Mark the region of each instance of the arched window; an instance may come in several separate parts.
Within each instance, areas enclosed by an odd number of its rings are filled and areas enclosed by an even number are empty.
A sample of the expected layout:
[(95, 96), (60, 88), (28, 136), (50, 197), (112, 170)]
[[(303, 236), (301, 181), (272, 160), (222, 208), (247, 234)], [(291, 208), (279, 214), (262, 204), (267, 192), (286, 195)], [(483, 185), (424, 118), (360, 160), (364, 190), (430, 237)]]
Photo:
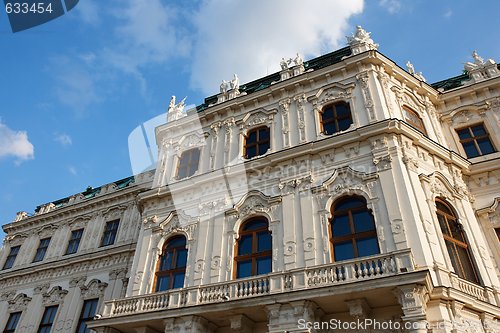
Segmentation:
[(320, 115), (321, 119), (322, 134), (330, 135), (342, 131), (346, 130), (350, 127), (353, 122), (349, 104), (346, 102), (336, 102), (338, 103), (331, 104), (324, 107)]
[(180, 179), (186, 178), (192, 176), (198, 170), (200, 151), (197, 147), (183, 152), (179, 160), (177, 171), (177, 178)]
[(376, 229), (373, 216), (367, 206), (366, 200), (362, 197), (356, 196), (349, 196), (338, 199), (332, 206), (331, 233), (331, 240), (333, 251), (334, 261), (346, 260), (359, 257), (368, 256), (380, 253), (377, 237)]
[(270, 147), (270, 131), (269, 127), (265, 126), (254, 129), (250, 130), (247, 134), (245, 138), (244, 153), (245, 158), (249, 159), (250, 158), (262, 155), (266, 153)]
[(236, 270), (236, 278), (241, 278), (268, 273), (272, 271), (272, 238), (271, 233), (268, 229), (268, 222), (266, 218), (260, 217), (249, 220), (241, 226), (236, 246), (237, 255), (235, 256)]
[(403, 106), (403, 110), (404, 120), (409, 124), (415, 128), (420, 131), (425, 135), (427, 135), (427, 133), (422, 120), (418, 113), (406, 106)]
[(187, 260), (186, 238), (183, 236), (174, 236), (167, 241), (164, 246), (158, 260), (156, 273), (155, 274), (155, 291), (163, 291), (177, 288), (181, 288), (184, 286), (184, 282)]
[(455, 214), (448, 203), (438, 198), (436, 200), (437, 216), (451, 262), (456, 274), (460, 277), (475, 283), (479, 283), (479, 279), (475, 267), (471, 254), (469, 246), (462, 227), (458, 222)]

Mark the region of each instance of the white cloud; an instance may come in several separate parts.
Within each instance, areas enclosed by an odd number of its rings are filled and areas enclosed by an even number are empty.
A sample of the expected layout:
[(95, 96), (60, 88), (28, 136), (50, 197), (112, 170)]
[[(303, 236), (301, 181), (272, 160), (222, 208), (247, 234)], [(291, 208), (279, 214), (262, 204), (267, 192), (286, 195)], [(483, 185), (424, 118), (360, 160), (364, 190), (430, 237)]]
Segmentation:
[(61, 133), (63, 134), (57, 134), (56, 132), (54, 139), (55, 141), (60, 143), (63, 146), (68, 146), (72, 144), (72, 140), (70, 136), (67, 134)]
[(95, 0), (87, 0), (83, 1), (80, 1), (74, 10), (83, 21), (84, 22), (91, 25), (99, 25), (100, 21), (99, 11), (100, 9), (94, 1)]
[(11, 129), (4, 124), (0, 121), (0, 158), (10, 156), (16, 157), (18, 162), (25, 160), (34, 159), (34, 148), (33, 144), (29, 141), (28, 136), (26, 131), (15, 131)]
[(444, 17), (448, 19), (449, 18), (453, 15), (453, 11), (451, 9), (447, 9), (443, 15)]
[(380, 0), (379, 3), (379, 5), (385, 8), (390, 14), (394, 14), (398, 12), (401, 8), (401, 4), (400, 0)]
[(363, 0), (334, 1), (330, 0), (312, 0), (307, 2), (281, 0), (269, 1), (265, 0), (243, 1), (211, 0), (202, 3), (194, 19), (197, 36), (193, 50), (197, 50), (192, 66), (191, 83), (193, 88), (200, 89), (205, 93), (217, 93), (221, 79), (230, 79), (236, 72), (243, 83), (278, 70), (280, 57), (290, 57), (299, 52), (306, 56), (317, 56), (323, 52), (338, 48), (347, 33), (348, 19), (363, 10)]
[(74, 166), (70, 166), (68, 169), (69, 173), (75, 176), (77, 175), (77, 170)]

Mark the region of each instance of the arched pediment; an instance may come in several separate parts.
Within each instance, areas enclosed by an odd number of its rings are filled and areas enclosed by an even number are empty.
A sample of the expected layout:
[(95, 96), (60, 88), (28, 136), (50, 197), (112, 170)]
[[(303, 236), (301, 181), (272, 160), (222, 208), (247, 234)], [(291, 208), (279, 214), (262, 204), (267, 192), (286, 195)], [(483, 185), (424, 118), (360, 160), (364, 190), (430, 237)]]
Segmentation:
[(427, 183), (431, 192), (434, 196), (434, 198), (439, 196), (451, 200), (455, 197), (462, 199), (464, 195), (463, 191), (459, 191), (459, 187), (455, 186), (449, 181), (447, 177), (437, 170), (429, 175), (422, 174), (418, 176), (423, 184)]
[(263, 125), (267, 125), (272, 122), (274, 115), (275, 112), (272, 112), (262, 109), (249, 113), (247, 113), (243, 118), (241, 121), (241, 125), (242, 129), (247, 129), (258, 126)]
[(338, 82), (333, 83), (319, 89), (316, 94), (308, 98), (307, 100), (313, 104), (313, 109), (318, 108), (322, 106), (326, 103), (351, 99), (352, 95), (352, 92), (355, 87), (354, 83), (347, 84), (343, 84)]
[(108, 284), (97, 279), (93, 279), (86, 285), (80, 286), (82, 297), (85, 299), (97, 298), (101, 298), (104, 294), (105, 289), (108, 285)]
[(40, 239), (46, 238), (52, 236), (54, 233), (58, 228), (56, 225), (54, 225), (50, 224), (52, 225), (47, 225), (38, 230), (37, 234), (39, 235)]
[(26, 310), (27, 307), (32, 298), (23, 293), (20, 293), (15, 297), (11, 300), (8, 301), (8, 308), (9, 312), (13, 312), (22, 311)]
[(68, 292), (68, 290), (66, 290), (59, 286), (55, 286), (48, 292), (43, 294), (43, 302), (44, 306), (54, 305), (62, 303), (64, 298)]
[(83, 216), (78, 216), (71, 220), (68, 224), (69, 225), (71, 229), (79, 229), (84, 228), (92, 217), (91, 215), (81, 215)]
[(390, 89), (394, 92), (398, 99), (401, 105), (406, 105), (414, 110), (419, 113), (421, 113), (420, 111), (425, 108), (425, 102), (411, 91), (407, 90), (409, 89), (404, 89), (397, 86), (390, 87), (392, 88)]
[(450, 119), (453, 126), (457, 126), (473, 122), (483, 121), (484, 119), (487, 108), (487, 103), (482, 105), (467, 105), (461, 106), (455, 109), (447, 115), (441, 118), (445, 121)]
[(194, 240), (194, 235), (200, 218), (193, 217), (184, 213), (181, 209), (177, 211), (171, 211), (167, 218), (160, 222), (159, 227), (161, 231), (161, 235), (165, 237), (177, 232), (185, 235), (188, 240)]
[(119, 205), (121, 206), (117, 206), (111, 207), (104, 211), (102, 214), (105, 220), (109, 221), (119, 219), (121, 219), (122, 216), (124, 211), (127, 209), (127, 206)]
[(189, 134), (182, 137), (179, 141), (178, 149), (182, 150), (183, 151), (192, 148), (200, 147), (204, 145), (205, 145), (205, 137), (203, 133), (199, 132), (196, 132)]
[(281, 201), (281, 197), (270, 197), (257, 190), (251, 190), (236, 203), (233, 208), (226, 212), (226, 215), (230, 217), (229, 220), (235, 222), (239, 219), (241, 221), (249, 217), (256, 215), (265, 215), (270, 221), (270, 222), (279, 220), (277, 206)]

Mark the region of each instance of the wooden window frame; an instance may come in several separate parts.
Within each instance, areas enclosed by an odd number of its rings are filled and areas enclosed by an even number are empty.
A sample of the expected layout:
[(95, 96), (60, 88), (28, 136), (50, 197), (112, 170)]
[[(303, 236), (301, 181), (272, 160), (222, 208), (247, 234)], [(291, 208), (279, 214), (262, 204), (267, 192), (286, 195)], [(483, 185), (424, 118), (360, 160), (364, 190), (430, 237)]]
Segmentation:
[[(349, 119), (352, 126), (353, 122), (353, 118), (351, 108), (349, 103), (345, 101), (340, 101), (328, 104), (323, 107), (319, 115), (321, 129), (321, 133), (325, 135), (332, 135), (340, 132), (339, 121), (345, 119)], [(349, 111), (348, 115), (343, 116), (339, 117), (337, 114), (336, 106), (341, 104), (347, 106), (348, 111)], [(325, 124), (329, 124), (334, 123), (335, 131), (331, 133), (325, 133)], [(331, 107), (332, 109), (333, 117), (325, 119), (324, 115), (326, 110)]]
[[(177, 166), (176, 175), (177, 179), (183, 179), (191, 177), (198, 171), (201, 151), (199, 148), (194, 148), (187, 150), (183, 151), (178, 161)], [(187, 156), (188, 160), (187, 164), (183, 165), (181, 165), (183, 158), (186, 154), (190, 154), (188, 155)], [(196, 161), (193, 161), (193, 154), (196, 150), (198, 153), (198, 157)], [(192, 173), (190, 173), (191, 167), (191, 166), (195, 164), (196, 164), (196, 170)], [(181, 177), (179, 176), (181, 169), (185, 169), (185, 176)]]
[[(169, 238), (165, 243), (159, 256), (157, 260), (157, 267), (155, 272), (154, 287), (154, 292), (162, 292), (174, 289), (173, 287), (175, 274), (180, 273), (184, 273), (184, 277), (186, 272), (187, 262), (186, 258), (186, 266), (182, 267), (177, 267), (177, 254), (178, 250), (185, 250), (188, 254), (187, 242), (187, 238), (183, 235), (176, 235)], [(169, 252), (172, 254), (172, 268), (168, 269), (164, 271), (160, 271), (161, 265), (161, 260), (164, 255)], [(169, 275), (169, 284), (167, 289), (162, 291), (158, 291), (158, 281), (159, 277), (164, 277)], [(169, 249), (168, 246), (173, 240), (184, 238), (184, 246), (177, 246)], [(185, 276), (184, 279), (185, 282)]]
[(403, 105), (403, 112), (407, 112), (409, 113), (419, 120), (419, 123), (415, 123), (411, 117), (407, 117), (406, 113), (405, 115), (404, 113), (404, 118), (405, 122), (409, 124), (427, 136), (428, 135), (422, 118), (416, 111), (409, 107), (405, 105), (404, 107)]
[[(491, 139), (489, 132), (484, 124), (485, 123), (476, 123), (455, 129), (460, 143), (468, 159), (469, 158), (473, 158), (490, 154), (496, 152), (496, 148)], [(477, 141), (487, 138), (493, 148), (493, 152), (483, 154)], [(469, 157), (463, 143), (468, 143), (472, 141), (479, 155), (475, 156)], [(486, 134), (479, 136), (475, 136), (471, 128), (481, 126)], [(465, 130), (466, 128), (471, 136), (472, 137), (463, 139), (460, 138), (459, 131)]]
[[(268, 152), (271, 147), (271, 131), (270, 127), (266, 126), (258, 126), (260, 127), (253, 128), (247, 132), (245, 136), (244, 153), (244, 158), (246, 159), (250, 159), (256, 157), (261, 156)], [(266, 139), (260, 140), (259, 136), (260, 136), (259, 132), (263, 129), (266, 129), (268, 133), (268, 138)], [(255, 142), (251, 143), (248, 143), (248, 138), (252, 132), (256, 132), (256, 138)], [(247, 150), (252, 147), (255, 147), (256, 150), (256, 154), (254, 156), (248, 157)], [(261, 153), (259, 150), (259, 145), (264, 144), (266, 144), (266, 142), (268, 146), (265, 152)]]
[[(480, 280), (477, 271), (474, 259), (470, 250), (470, 246), (468, 243), (466, 235), (461, 224), (459, 223), (453, 208), (444, 200), (436, 197), (436, 215), (444, 217), (448, 234), (442, 233), (448, 253), (448, 256), (450, 250), (448, 246), (449, 242), (453, 244), (454, 260), (458, 264), (458, 268), (453, 265), (453, 259), (451, 262), (456, 274), (460, 277), (474, 283), (479, 284)], [(462, 260), (456, 248), (457, 246), (465, 249), (468, 256), (469, 263), (472, 268), (472, 273), (474, 280), (468, 279), (464, 267)], [(455, 224), (460, 232), (461, 236), (466, 242), (462, 241), (453, 237), (450, 221)], [(450, 212), (441, 211), (437, 204), (438, 203), (444, 205)], [(440, 226), (442, 229), (441, 223)]]
[[(357, 195), (351, 195), (338, 198), (331, 206), (331, 215), (329, 231), (330, 231), (330, 244), (332, 256), (332, 261), (335, 262), (335, 243), (344, 243), (350, 240), (352, 244), (354, 255), (352, 259), (356, 258), (360, 258), (357, 246), (357, 242), (359, 239), (374, 238), (377, 240), (378, 253), (380, 253), (380, 246), (378, 243), (378, 236), (374, 217), (372, 211), (369, 209), (365, 198)], [(356, 233), (355, 229), (354, 220), (352, 214), (354, 212), (358, 212), (360, 211), (365, 211), (371, 214), (373, 225), (373, 230), (360, 232)], [(348, 215), (349, 226), (351, 233), (347, 235), (337, 237), (333, 235), (333, 221), (335, 217), (343, 216)], [(338, 211), (334, 209), (338, 204), (349, 199), (360, 199), (364, 202), (364, 206), (349, 208)]]
[[(233, 276), (236, 280), (238, 275), (237, 268), (239, 262), (250, 261), (251, 259), (252, 265), (252, 271), (250, 276), (257, 276), (257, 258), (270, 257), (272, 261), (272, 233), (269, 229), (269, 222), (267, 218), (263, 217), (255, 217), (248, 220), (241, 224), (239, 234), (237, 239), (235, 243), (235, 247), (234, 252), (236, 254), (234, 258), (234, 267), (235, 267)], [(263, 231), (267, 231), (270, 236), (271, 234), (271, 249), (269, 250), (258, 252), (258, 238), (257, 234)], [(252, 235), (252, 251), (250, 254), (238, 255), (239, 243), (242, 237), (247, 235)], [(265, 221), (267, 226), (251, 230), (243, 230), (246, 225), (251, 223), (255, 221)], [(271, 271), (272, 273), (272, 266)]]

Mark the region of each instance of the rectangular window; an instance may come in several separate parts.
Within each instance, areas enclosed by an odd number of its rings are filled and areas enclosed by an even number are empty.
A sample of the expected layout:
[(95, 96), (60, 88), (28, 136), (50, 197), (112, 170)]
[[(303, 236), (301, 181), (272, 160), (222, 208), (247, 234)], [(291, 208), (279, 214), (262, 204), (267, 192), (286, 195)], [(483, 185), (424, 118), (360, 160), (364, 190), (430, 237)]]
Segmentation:
[(49, 237), (50, 238), (41, 239), (40, 242), (39, 246), (36, 252), (33, 262), (38, 262), (43, 260), (45, 256), (46, 252), (50, 242), (51, 238)]
[(11, 313), (8, 320), (5, 328), (3, 332), (4, 333), (14, 333), (18, 324), (22, 312), (13, 312), (15, 313)]
[(500, 241), (500, 228), (495, 228), (495, 231), (499, 241)]
[(90, 331), (87, 327), (87, 322), (93, 320), (94, 316), (95, 316), (98, 302), (98, 299), (90, 299), (92, 300), (88, 300), (84, 301), (77, 328), (76, 333), (89, 333)]
[(12, 267), (13, 266), (20, 249), (20, 246), (13, 246), (15, 247), (11, 247), (9, 255), (8, 255), (4, 265), (3, 268), (4, 269), (8, 269)]
[(71, 254), (76, 253), (79, 247), (80, 241), (82, 237), (84, 229), (79, 229), (71, 232), (71, 236), (68, 245), (66, 252), (66, 254)]
[(483, 124), (478, 124), (464, 128), (457, 130), (458, 136), (468, 158), (471, 158), (488, 154), (496, 152), (491, 141), (488, 133), (485, 128)]
[(179, 160), (177, 171), (177, 179), (181, 179), (193, 176), (198, 169), (200, 154), (200, 150), (197, 148), (191, 149), (183, 152)]
[(114, 244), (119, 225), (119, 220), (115, 220), (113, 221), (107, 222), (105, 228), (103, 236), (101, 243), (101, 246), (108, 246)]
[(50, 333), (53, 325), (58, 308), (58, 305), (54, 305), (56, 306), (52, 306), (46, 307), (41, 321), (38, 329), (38, 333)]

